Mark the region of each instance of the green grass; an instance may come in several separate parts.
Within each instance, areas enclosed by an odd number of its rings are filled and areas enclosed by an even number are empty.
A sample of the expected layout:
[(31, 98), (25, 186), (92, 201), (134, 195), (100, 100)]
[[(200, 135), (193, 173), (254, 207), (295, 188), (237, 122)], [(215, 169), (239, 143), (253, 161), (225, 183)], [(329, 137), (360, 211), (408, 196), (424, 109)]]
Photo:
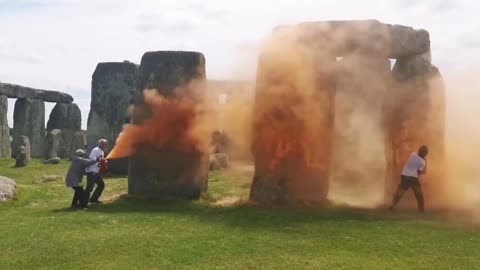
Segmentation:
[[(103, 205), (94, 206), (87, 211), (71, 211), (67, 208), (74, 192), (64, 186), (63, 177), (69, 164), (65, 160), (59, 165), (43, 165), (37, 160), (25, 168), (19, 169), (11, 168), (13, 160), (0, 160), (0, 175), (9, 177), (17, 181), (19, 195), (17, 200), (0, 204), (0, 269), (257, 269), (480, 269), (480, 228), (466, 221), (455, 225), (447, 221), (453, 214), (433, 213), (421, 216), (413, 212), (403, 212), (391, 214), (381, 211), (352, 209), (270, 209), (252, 206), (237, 201), (248, 197), (252, 168), (248, 166), (237, 166), (227, 171), (215, 172), (210, 175), (209, 192), (205, 199), (195, 202), (158, 202), (139, 200), (125, 196), (127, 182), (125, 178), (108, 177), (103, 199), (111, 201)], [(62, 180), (45, 183), (38, 181), (42, 175), (61, 174)]]

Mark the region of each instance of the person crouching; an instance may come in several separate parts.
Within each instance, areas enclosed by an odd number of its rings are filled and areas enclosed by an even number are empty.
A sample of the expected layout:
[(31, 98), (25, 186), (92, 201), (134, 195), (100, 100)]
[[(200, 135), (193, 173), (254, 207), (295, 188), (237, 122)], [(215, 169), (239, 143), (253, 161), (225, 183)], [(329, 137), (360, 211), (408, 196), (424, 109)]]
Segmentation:
[(82, 179), (86, 168), (94, 163), (98, 162), (98, 159), (88, 159), (86, 152), (81, 149), (76, 150), (67, 174), (65, 181), (67, 187), (71, 187), (74, 191), (74, 196), (72, 201), (71, 208), (81, 208), (85, 210), (87, 209), (87, 203), (85, 200), (85, 192), (82, 185)]

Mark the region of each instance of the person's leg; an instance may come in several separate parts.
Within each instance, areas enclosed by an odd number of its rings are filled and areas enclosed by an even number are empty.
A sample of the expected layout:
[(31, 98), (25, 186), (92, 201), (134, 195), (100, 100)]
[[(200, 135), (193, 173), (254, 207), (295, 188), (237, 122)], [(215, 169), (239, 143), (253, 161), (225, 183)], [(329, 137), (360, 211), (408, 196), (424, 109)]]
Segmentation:
[(72, 187), (72, 188), (74, 191), (74, 195), (72, 200), (71, 207), (74, 208), (79, 206), (79, 195), (78, 190), (77, 192), (78, 187)]
[(96, 182), (97, 186), (95, 190), (90, 199), (90, 202), (99, 202), (99, 199), (102, 194), (105, 185), (103, 179), (100, 175), (96, 174)]
[(395, 207), (399, 202), (404, 194), (408, 189), (409, 188), (408, 181), (405, 177), (402, 176), (401, 178), (401, 182), (398, 187), (393, 199), (392, 204), (389, 209), (392, 210), (395, 208)]
[(418, 206), (418, 210), (421, 212), (424, 212), (424, 198), (420, 183), (417, 179), (412, 186), (412, 189), (416, 198)]
[(87, 205), (90, 200), (90, 195), (93, 190), (94, 186), (96, 181), (95, 174), (89, 174), (91, 173), (87, 174), (87, 185), (85, 189), (84, 200), (84, 206), (88, 206)]

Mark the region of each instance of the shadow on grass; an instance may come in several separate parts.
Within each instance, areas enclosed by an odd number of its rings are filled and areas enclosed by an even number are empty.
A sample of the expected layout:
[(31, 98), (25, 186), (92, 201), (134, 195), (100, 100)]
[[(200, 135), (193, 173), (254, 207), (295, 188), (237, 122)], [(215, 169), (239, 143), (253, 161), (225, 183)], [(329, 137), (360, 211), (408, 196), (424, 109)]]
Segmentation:
[[(148, 200), (123, 195), (112, 202), (106, 203), (99, 205), (92, 205), (87, 212), (110, 214), (138, 213), (155, 216), (160, 215), (184, 217), (193, 218), (200, 222), (225, 224), (230, 226), (252, 228), (273, 228), (305, 223), (334, 222), (342, 221), (349, 222), (355, 221), (364, 222), (369, 222), (384, 221), (389, 218), (378, 211), (349, 208), (334, 209), (327, 206), (311, 208), (267, 208), (245, 203), (227, 207), (221, 206), (216, 206), (204, 201), (170, 201)], [(58, 212), (69, 211), (64, 209), (52, 210)]]

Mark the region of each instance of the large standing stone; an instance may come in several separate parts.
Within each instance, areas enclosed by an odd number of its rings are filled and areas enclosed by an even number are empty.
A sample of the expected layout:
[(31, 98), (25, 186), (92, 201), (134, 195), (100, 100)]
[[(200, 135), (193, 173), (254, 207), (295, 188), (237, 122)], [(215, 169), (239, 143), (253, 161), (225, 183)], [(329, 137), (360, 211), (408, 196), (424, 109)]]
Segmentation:
[(11, 150), (10, 133), (9, 129), (7, 116), (8, 108), (8, 100), (6, 96), (2, 95), (0, 95), (0, 158), (9, 157), (11, 156)]
[(60, 92), (48, 90), (44, 90), (27, 87), (13, 84), (3, 83), (0, 82), (0, 95), (4, 95), (10, 98), (16, 98), (25, 99), (23, 98), (37, 99), (49, 102), (56, 102), (69, 103), (73, 102), (73, 97), (68, 94)]
[[(23, 135), (28, 137), (30, 141), (32, 158), (40, 158), (44, 156), (45, 152), (45, 110), (44, 101), (26, 98), (27, 99), (18, 99), (15, 104), (14, 113), (13, 138), (12, 146), (16, 145), (15, 138), (18, 138)], [(16, 149), (16, 147), (11, 148)]]
[(386, 199), (391, 200), (394, 191), (399, 181), (398, 179), (404, 164), (412, 152), (416, 152), (421, 145), (427, 145), (430, 151), (427, 158), (428, 170), (423, 188), (430, 206), (441, 206), (447, 194), (445, 183), (445, 151), (444, 147), (445, 133), (445, 113), (446, 109), (445, 98), (445, 89), (442, 77), (437, 68), (430, 63), (430, 58), (428, 54), (405, 57), (398, 59), (393, 69), (394, 82), (391, 93), (387, 96), (385, 109), (386, 140), (387, 176), (386, 183)]
[(7, 201), (15, 198), (16, 194), (16, 182), (13, 180), (3, 176), (0, 176), (0, 201)]
[[(140, 195), (149, 197), (198, 198), (202, 191), (206, 191), (208, 168), (208, 154), (195, 149), (182, 152), (177, 145), (168, 144), (157, 150), (149, 145), (142, 145), (130, 159), (129, 175), (128, 177), (130, 194)], [(182, 93), (174, 92), (179, 87), (184, 86), (197, 79), (204, 84), (206, 78), (205, 71), (205, 59), (202, 53), (194, 52), (161, 51), (157, 52), (146, 52), (142, 58), (139, 74), (138, 91), (138, 98), (135, 105), (139, 107), (144, 106), (142, 93), (144, 89), (157, 89), (158, 93), (165, 97), (176, 98), (176, 94), (189, 95), (188, 89), (183, 89)], [(133, 115), (133, 123), (140, 124), (147, 116)]]
[(47, 140), (46, 147), (46, 158), (49, 159), (57, 157), (59, 157), (61, 141), (62, 137), (61, 136), (61, 130), (57, 129), (54, 129), (50, 131), (47, 131), (47, 137), (46, 142)]
[(356, 53), (343, 58), (338, 62), (337, 85), (335, 100), (335, 137), (333, 151), (331, 196), (338, 199), (347, 198), (351, 202), (362, 203), (370, 205), (383, 202), (383, 176), (385, 172), (384, 131), (382, 124), (382, 113), (384, 98), (391, 81), (391, 67), (390, 60), (381, 56), (362, 53)]
[[(129, 107), (133, 102), (136, 91), (136, 84), (138, 73), (138, 65), (127, 61), (123, 62), (117, 62), (99, 63), (96, 68), (92, 76), (92, 95), (90, 111), (88, 120), (87, 135), (88, 151), (92, 149), (96, 146), (99, 139), (104, 138), (108, 140), (110, 145), (109, 149), (113, 149), (117, 138), (122, 130), (123, 125), (130, 122), (130, 119), (127, 112)], [(111, 160), (109, 163), (109, 170), (114, 173), (124, 174), (128, 173), (128, 159), (122, 159), (118, 160)], [(107, 149), (106, 156), (110, 152)]]
[(77, 104), (73, 103), (66, 104), (64, 103), (57, 103), (51, 112), (47, 124), (47, 130), (62, 129), (67, 129), (75, 131), (79, 131), (81, 128), (81, 112)]
[(253, 152), (255, 159), (255, 173), (250, 194), (250, 200), (261, 203), (280, 203), (321, 202), (325, 200), (328, 193), (334, 117), (334, 98), (335, 82), (334, 78), (335, 56), (317, 46), (302, 42), (295, 33), (286, 33), (279, 36), (275, 35), (270, 45), (259, 58), (253, 121)]

